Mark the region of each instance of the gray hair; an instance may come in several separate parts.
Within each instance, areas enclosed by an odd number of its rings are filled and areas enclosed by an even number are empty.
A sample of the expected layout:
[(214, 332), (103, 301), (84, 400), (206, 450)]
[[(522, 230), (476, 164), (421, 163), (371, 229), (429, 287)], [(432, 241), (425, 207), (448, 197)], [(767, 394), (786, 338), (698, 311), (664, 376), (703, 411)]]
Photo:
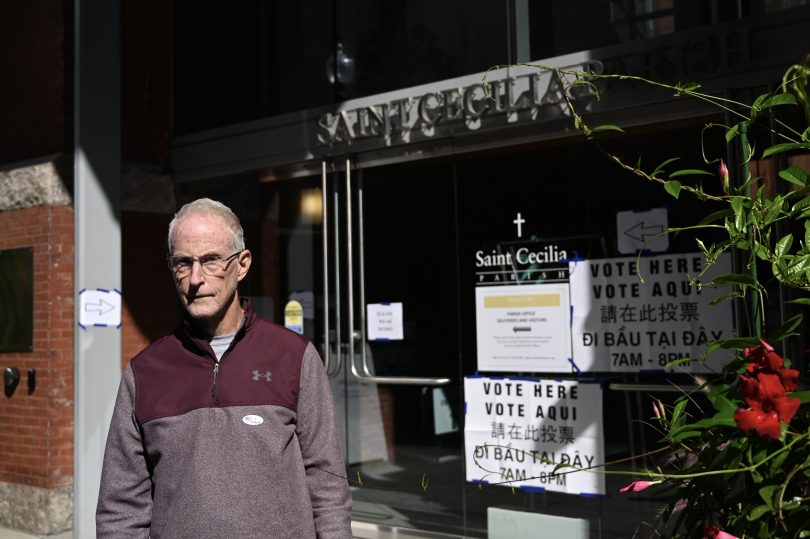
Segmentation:
[(217, 217), (221, 219), (232, 236), (233, 240), (233, 247), (235, 251), (241, 251), (245, 249), (244, 233), (239, 219), (233, 211), (225, 205), (220, 202), (207, 198), (201, 198), (186, 204), (180, 208), (170, 223), (168, 229), (168, 247), (170, 254), (172, 251), (172, 238), (175, 226), (183, 218), (190, 215), (201, 215)]

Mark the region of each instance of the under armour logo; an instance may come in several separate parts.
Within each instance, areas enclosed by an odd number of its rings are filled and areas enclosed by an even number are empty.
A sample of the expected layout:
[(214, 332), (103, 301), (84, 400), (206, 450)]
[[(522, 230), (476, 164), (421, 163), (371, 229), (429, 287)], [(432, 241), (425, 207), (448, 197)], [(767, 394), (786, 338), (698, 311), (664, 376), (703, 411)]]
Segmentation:
[(253, 381), (257, 381), (261, 378), (265, 378), (267, 382), (271, 382), (271, 372), (266, 370), (265, 374), (260, 374), (258, 370), (254, 370), (253, 373)]

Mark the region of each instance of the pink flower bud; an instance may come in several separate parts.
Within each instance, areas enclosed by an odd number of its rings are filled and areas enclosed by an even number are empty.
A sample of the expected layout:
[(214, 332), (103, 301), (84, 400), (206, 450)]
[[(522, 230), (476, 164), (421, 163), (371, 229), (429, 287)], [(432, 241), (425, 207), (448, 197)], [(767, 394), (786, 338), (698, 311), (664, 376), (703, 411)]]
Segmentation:
[(739, 538), (722, 530), (718, 524), (712, 524), (704, 526), (703, 533), (703, 539), (739, 539)]
[(624, 487), (620, 489), (620, 493), (631, 492), (639, 492), (645, 490), (651, 486), (662, 482), (660, 481), (652, 481), (638, 480), (640, 481), (635, 481)]
[(721, 178), (724, 193), (729, 193), (729, 173), (728, 169), (726, 165), (722, 159), (720, 159), (719, 173)]

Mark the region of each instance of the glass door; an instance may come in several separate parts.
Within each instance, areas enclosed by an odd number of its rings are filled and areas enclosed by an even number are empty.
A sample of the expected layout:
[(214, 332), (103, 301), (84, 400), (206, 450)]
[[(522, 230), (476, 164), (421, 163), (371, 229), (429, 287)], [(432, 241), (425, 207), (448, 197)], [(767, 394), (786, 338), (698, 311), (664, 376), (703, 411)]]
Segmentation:
[(464, 531), (463, 505), (462, 410), (459, 353), (455, 186), (452, 164), (407, 164), (355, 170), (348, 159), (340, 164), (341, 188), (339, 209), (346, 230), (340, 257), (345, 262), (344, 355), (342, 373), (333, 380), (336, 401), (342, 404), (348, 474), (353, 485), (354, 519), (377, 529), (398, 528), (429, 530), (461, 535)]

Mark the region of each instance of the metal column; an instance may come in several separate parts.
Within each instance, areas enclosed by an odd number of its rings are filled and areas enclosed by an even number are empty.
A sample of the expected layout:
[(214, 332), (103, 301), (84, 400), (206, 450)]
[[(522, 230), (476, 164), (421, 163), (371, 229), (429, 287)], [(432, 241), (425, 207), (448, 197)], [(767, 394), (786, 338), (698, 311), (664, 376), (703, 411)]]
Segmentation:
[(74, 374), (74, 535), (76, 539), (95, 538), (95, 514), (106, 435), (121, 374), (121, 349), (120, 326), (80, 326), (81, 305), (80, 294), (82, 290), (121, 291), (121, 254), (119, 189), (120, 165), (120, 0), (75, 0), (75, 70), (74, 107), (75, 137), (74, 146), (75, 291)]

